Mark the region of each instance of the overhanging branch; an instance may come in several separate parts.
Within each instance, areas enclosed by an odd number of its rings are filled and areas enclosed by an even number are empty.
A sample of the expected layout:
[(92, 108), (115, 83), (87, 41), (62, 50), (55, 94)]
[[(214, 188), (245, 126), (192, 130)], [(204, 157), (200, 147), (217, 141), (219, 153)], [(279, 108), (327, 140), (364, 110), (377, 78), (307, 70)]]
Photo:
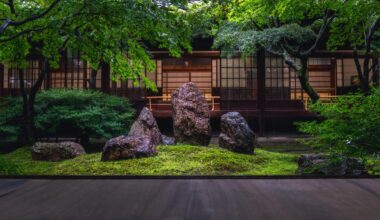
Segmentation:
[(39, 14), (36, 14), (24, 19), (20, 21), (13, 21), (9, 19), (5, 20), (1, 26), (0, 27), (0, 35), (10, 26), (20, 26), (29, 22), (39, 19), (43, 17), (51, 11), (61, 0), (54, 0), (54, 2), (45, 10)]
[(321, 26), (315, 41), (313, 45), (306, 51), (301, 53), (302, 58), (303, 57), (307, 57), (311, 55), (316, 49), (322, 39), (322, 38), (326, 32), (326, 31), (328, 27), (335, 18), (335, 15), (332, 15), (330, 11), (326, 11), (323, 19), (323, 23), (322, 26)]
[(17, 38), (18, 37), (25, 34), (37, 31), (41, 31), (45, 29), (47, 27), (43, 27), (39, 28), (31, 29), (24, 30), (20, 32), (19, 32), (16, 34), (9, 37), (4, 38), (0, 38), (0, 43), (1, 43), (5, 42), (10, 41)]

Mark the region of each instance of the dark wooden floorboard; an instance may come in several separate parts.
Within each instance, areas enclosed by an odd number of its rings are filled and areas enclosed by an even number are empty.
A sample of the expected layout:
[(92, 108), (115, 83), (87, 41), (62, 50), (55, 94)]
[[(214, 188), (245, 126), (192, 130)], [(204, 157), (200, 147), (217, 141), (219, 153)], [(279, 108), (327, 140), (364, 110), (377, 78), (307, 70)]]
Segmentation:
[(0, 219), (4, 220), (13, 219), (68, 219), (72, 220), (77, 219), (147, 219), (151, 220), (162, 219), (168, 220), (187, 219), (192, 220), (213, 219), (217, 220), (230, 219), (293, 219), (323, 220), (330, 219), (380, 219), (380, 179), (343, 179), (271, 180), (165, 180), (7, 180), (1, 179), (0, 184)]

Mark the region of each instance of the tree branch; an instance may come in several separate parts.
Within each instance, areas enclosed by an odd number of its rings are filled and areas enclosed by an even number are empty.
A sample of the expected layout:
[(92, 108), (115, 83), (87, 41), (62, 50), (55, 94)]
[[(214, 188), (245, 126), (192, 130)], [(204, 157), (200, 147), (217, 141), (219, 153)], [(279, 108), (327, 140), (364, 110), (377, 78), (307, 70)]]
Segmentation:
[(20, 36), (28, 33), (37, 31), (41, 31), (47, 28), (45, 27), (39, 27), (41, 28), (31, 29), (24, 30), (16, 34), (6, 38), (0, 38), (0, 43), (6, 42), (15, 39)]
[(302, 58), (303, 57), (307, 57), (311, 55), (315, 50), (319, 44), (322, 39), (323, 36), (326, 32), (327, 28), (335, 18), (335, 15), (332, 15), (330, 11), (326, 10), (323, 20), (323, 22), (322, 26), (321, 26), (315, 41), (313, 45), (306, 51), (301, 53)]
[(368, 35), (366, 32), (365, 35), (365, 44), (366, 50), (364, 62), (364, 73), (365, 78), (369, 78), (370, 69), (369, 64), (371, 56), (370, 58), (372, 39), (372, 38), (374, 35), (379, 24), (379, 22), (380, 18), (377, 18), (370, 27), (368, 31)]
[(17, 15), (14, 5), (14, 1), (13, 0), (9, 0), (8, 3), (10, 10), (12, 14)]
[[(45, 10), (39, 14), (36, 14), (24, 19), (20, 21), (13, 21), (9, 19), (6, 20), (0, 27), (0, 35), (10, 26), (20, 26), (29, 22), (39, 19), (43, 17), (51, 11), (61, 0), (54, 0), (54, 2)], [(13, 2), (14, 1), (10, 0), (9, 2)]]

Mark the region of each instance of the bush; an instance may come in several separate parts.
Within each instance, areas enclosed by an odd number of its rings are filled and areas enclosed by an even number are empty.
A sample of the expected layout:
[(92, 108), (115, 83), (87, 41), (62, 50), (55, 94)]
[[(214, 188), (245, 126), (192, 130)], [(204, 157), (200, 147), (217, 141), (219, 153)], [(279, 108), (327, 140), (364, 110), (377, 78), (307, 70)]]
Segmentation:
[(380, 151), (380, 91), (375, 89), (372, 95), (366, 96), (359, 94), (338, 97), (333, 103), (323, 104), (319, 102), (311, 106), (311, 111), (317, 113), (321, 116), (321, 120), (309, 122), (298, 123), (299, 130), (311, 135), (316, 139), (308, 142), (311, 145), (328, 151), (333, 154), (341, 154), (349, 156), (357, 156), (362, 157), (369, 154), (375, 153)]
[(21, 122), (22, 104), (21, 99), (11, 98), (12, 97), (8, 97), (1, 100), (0, 105), (0, 138), (2, 142), (13, 142), (17, 140), (21, 131), (20, 126)]
[[(82, 143), (86, 143), (90, 137), (95, 138), (110, 138), (128, 132), (133, 119), (134, 111), (127, 99), (108, 95), (98, 92), (83, 90), (49, 90), (39, 93), (36, 98), (35, 109), (35, 133), (36, 137), (72, 137), (81, 138)], [(0, 113), (0, 127), (8, 126), (8, 129), (1, 129), (5, 132), (16, 134), (20, 132), (21, 102), (20, 98), (8, 98), (8, 108)]]

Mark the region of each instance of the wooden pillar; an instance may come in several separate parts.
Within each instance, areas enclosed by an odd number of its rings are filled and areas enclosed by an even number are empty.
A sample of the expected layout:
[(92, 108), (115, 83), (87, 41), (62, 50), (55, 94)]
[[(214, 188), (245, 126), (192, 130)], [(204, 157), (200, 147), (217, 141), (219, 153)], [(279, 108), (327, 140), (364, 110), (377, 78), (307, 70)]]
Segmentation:
[(373, 82), (375, 86), (379, 87), (380, 85), (380, 70), (379, 61), (379, 57), (375, 57), (377, 56), (373, 57), (372, 61), (375, 66), (374, 70), (373, 71)]
[(265, 100), (266, 102), (265, 93), (265, 50), (261, 49), (257, 54), (257, 90), (258, 88), (257, 97), (257, 105), (259, 117), (258, 116), (259, 122), (259, 136), (264, 136), (265, 130)]
[(64, 53), (64, 88), (67, 88), (68, 84), (67, 85), (68, 75), (68, 54), (67, 49)]
[[(84, 64), (83, 75), (82, 81), (83, 79), (82, 85), (83, 89), (87, 89), (88, 87), (87, 88), (87, 83), (89, 78), (88, 77), (89, 73), (88, 75), (88, 71), (89, 67), (88, 69), (89, 64), (87, 62), (83, 61)], [(78, 74), (79, 76), (79, 73)]]
[(335, 96), (337, 93), (337, 62), (335, 58), (331, 58), (331, 68), (330, 73), (331, 85), (332, 92), (331, 92), (332, 94), (331, 95)]
[(0, 64), (0, 97), (3, 97), (4, 95), (4, 65)]
[(101, 88), (102, 92), (109, 94), (110, 92), (110, 65), (108, 63), (102, 62), (101, 63)]
[[(46, 76), (45, 81), (44, 79), (45, 86), (45, 90), (51, 89), (52, 87), (52, 82), (53, 74), (55, 74), (55, 70), (53, 70), (49, 72)], [(39, 71), (41, 71), (42, 67), (42, 60), (39, 61), (39, 67), (40, 65)], [(61, 60), (60, 63), (59, 65), (61, 65)]]

